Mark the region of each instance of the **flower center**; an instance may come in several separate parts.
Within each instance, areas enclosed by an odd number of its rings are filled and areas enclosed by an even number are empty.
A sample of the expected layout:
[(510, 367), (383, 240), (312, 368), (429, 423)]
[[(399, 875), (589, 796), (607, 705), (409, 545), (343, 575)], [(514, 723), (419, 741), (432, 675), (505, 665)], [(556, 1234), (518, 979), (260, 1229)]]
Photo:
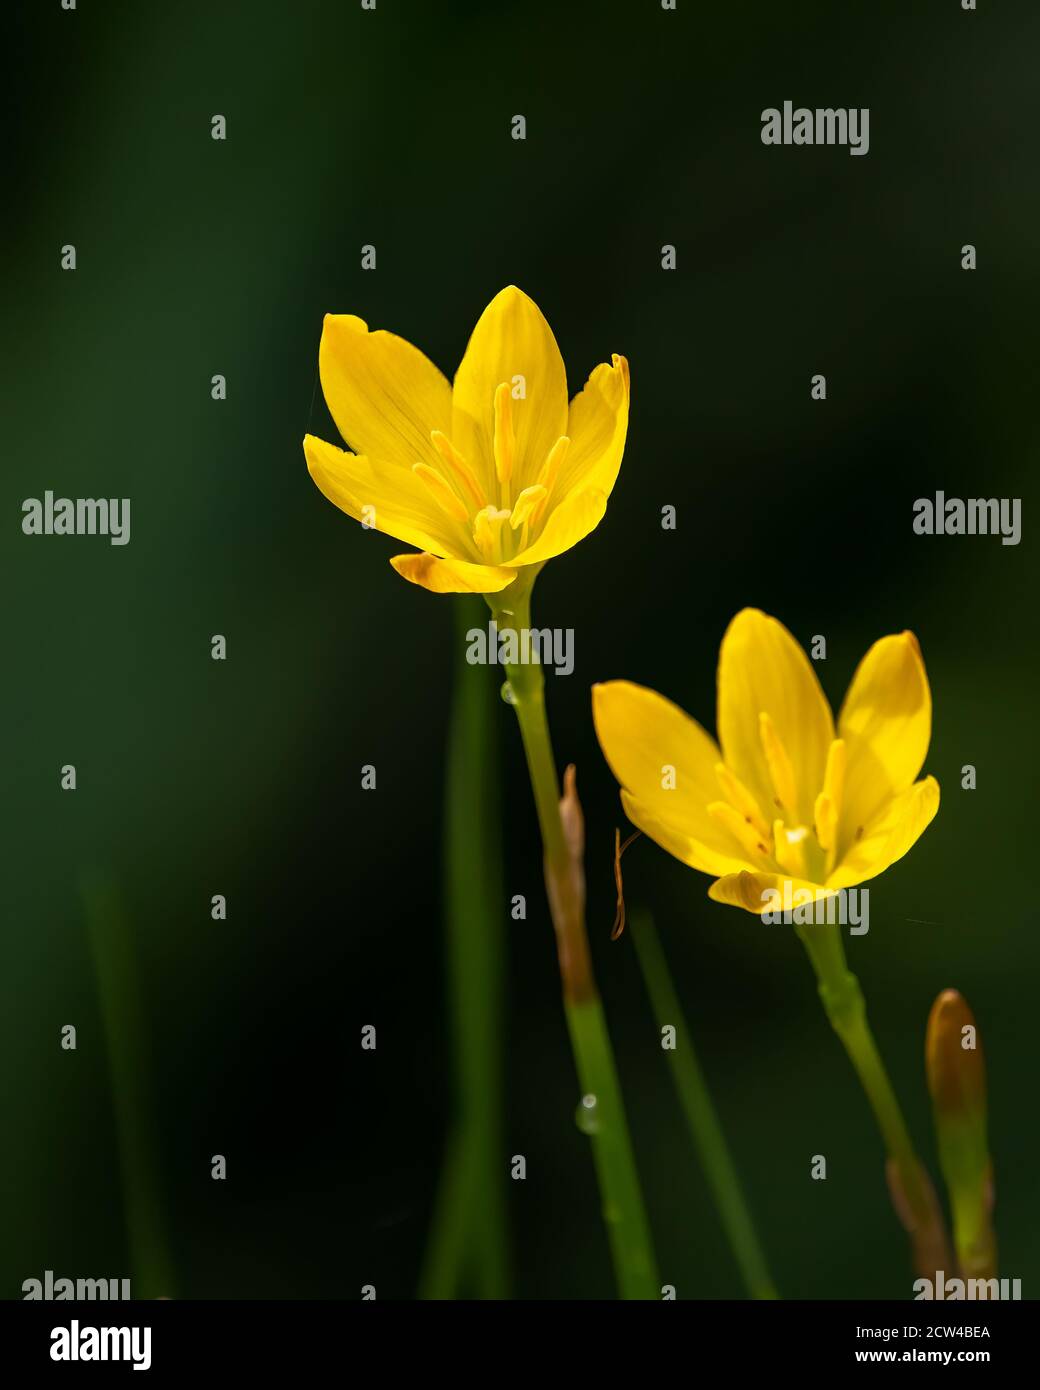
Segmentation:
[(512, 414), (512, 399), (509, 385), (501, 382), (495, 389), (493, 404), (493, 457), (485, 471), (493, 495), (489, 497), (476, 473), (448, 436), (438, 430), (431, 431), (431, 440), (440, 458), (437, 466), (424, 461), (413, 464), (413, 473), (422, 481), (442, 512), (464, 531), (466, 548), (481, 564), (503, 565), (527, 547), (532, 532), (538, 528), (545, 517), (570, 441), (568, 435), (559, 437), (548, 452), (535, 483), (520, 490), (513, 501), (516, 465), (516, 440)]
[(814, 883), (823, 883), (833, 868), (837, 851), (837, 836), (844, 791), (847, 746), (841, 738), (833, 740), (828, 751), (823, 786), (814, 802), (812, 827), (803, 824), (797, 802), (797, 785), (791, 760), (770, 716), (763, 711), (759, 717), (760, 741), (779, 815), (772, 818), (771, 825), (763, 814), (756, 796), (721, 762), (714, 767), (724, 800), (710, 804), (707, 811), (727, 830), (754, 865)]

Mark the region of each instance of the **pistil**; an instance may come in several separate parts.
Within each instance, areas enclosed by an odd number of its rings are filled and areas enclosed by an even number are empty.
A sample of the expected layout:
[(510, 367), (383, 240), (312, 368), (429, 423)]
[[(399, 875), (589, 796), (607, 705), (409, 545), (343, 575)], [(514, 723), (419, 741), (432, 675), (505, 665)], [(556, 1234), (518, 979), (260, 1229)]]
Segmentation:
[(807, 840), (809, 832), (804, 826), (789, 830), (782, 819), (777, 818), (773, 826), (774, 856), (778, 864), (788, 874), (795, 878), (806, 879), (810, 877), (807, 853), (808, 847)]
[(474, 540), (485, 562), (494, 565), (503, 563), (505, 556), (503, 541), (510, 516), (509, 510), (496, 508), (489, 505), (476, 514), (473, 525)]

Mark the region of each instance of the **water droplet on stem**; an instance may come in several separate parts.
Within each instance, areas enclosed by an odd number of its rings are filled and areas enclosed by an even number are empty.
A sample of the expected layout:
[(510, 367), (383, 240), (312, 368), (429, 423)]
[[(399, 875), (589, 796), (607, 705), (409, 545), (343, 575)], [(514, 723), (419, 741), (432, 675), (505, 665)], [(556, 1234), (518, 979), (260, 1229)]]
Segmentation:
[(588, 1094), (583, 1096), (577, 1107), (575, 1119), (578, 1127), (583, 1133), (590, 1135), (598, 1133), (600, 1128), (598, 1108), (598, 1102), (595, 1095)]

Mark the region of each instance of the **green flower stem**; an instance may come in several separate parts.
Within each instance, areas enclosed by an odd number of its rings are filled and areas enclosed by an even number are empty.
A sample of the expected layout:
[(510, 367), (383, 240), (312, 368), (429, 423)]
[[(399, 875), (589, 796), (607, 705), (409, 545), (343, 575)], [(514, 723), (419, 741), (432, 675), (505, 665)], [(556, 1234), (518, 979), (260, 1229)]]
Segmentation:
[(845, 1048), (867, 1096), (882, 1136), (887, 1155), (897, 1174), (901, 1194), (913, 1220), (913, 1231), (923, 1233), (934, 1226), (936, 1214), (927, 1178), (914, 1150), (908, 1129), (866, 1017), (865, 1001), (857, 977), (848, 970), (838, 924), (807, 925), (798, 929), (817, 976), (820, 996), (829, 1020)]
[[(650, 1235), (609, 1034), (595, 982), (584, 919), (584, 885), (580, 817), (576, 796), (569, 788), (567, 826), (561, 813), (560, 790), (548, 727), (544, 696), (544, 675), (537, 661), (506, 665), (509, 698), (517, 713), (541, 831), (546, 885), (556, 937), (566, 1017), (583, 1097), (589, 1104), (587, 1131), (591, 1137), (602, 1203), (619, 1292), (623, 1299), (659, 1299), (660, 1289)], [(517, 642), (530, 628), (530, 581), (522, 578), (503, 594), (487, 596), (500, 632), (514, 631)]]
[(661, 1293), (644, 1204), (627, 1125), (621, 1092), (604, 1012), (598, 995), (565, 1002), (567, 1022), (585, 1103), (590, 1096), (596, 1101), (587, 1118), (602, 1203), (619, 1291), (625, 1300), (657, 1300)]
[(773, 1299), (778, 1298), (733, 1161), (690, 1035), (687, 1028), (652, 917), (646, 912), (633, 916), (630, 929), (659, 1029), (669, 1025), (674, 1029), (675, 1047), (666, 1053), (686, 1121), (747, 1291), (753, 1299)]
[(992, 1171), (989, 1163), (981, 1181), (972, 1173), (973, 1184), (969, 1187), (955, 1171), (948, 1160), (942, 1165), (952, 1212), (954, 1241), (959, 1268), (964, 1278), (994, 1278), (997, 1272), (997, 1244), (992, 1219)]
[(479, 1183), (478, 1155), (475, 1144), (459, 1123), (455, 1122), (448, 1136), (419, 1284), (419, 1298), (426, 1300), (449, 1300), (459, 1296), (466, 1278), (474, 1266), (473, 1223), (470, 1218), (474, 1208), (474, 1193)]
[(505, 915), (495, 737), (497, 697), (486, 668), (465, 662), (466, 632), (482, 623), (484, 608), (479, 598), (462, 596), (455, 606), (458, 661), (448, 739), (444, 819), (444, 877), (455, 1109), (420, 1287), (423, 1298), (446, 1299), (457, 1296), (464, 1286), (486, 1300), (508, 1298), (509, 1247), (506, 1212), (503, 1100), (505, 985)]
[(177, 1296), (165, 1231), (158, 1180), (153, 1122), (145, 1063), (146, 1035), (140, 985), (131, 932), (114, 884), (107, 877), (91, 874), (82, 878), (81, 890), (96, 978), (109, 1068), (126, 1226), (130, 1251), (133, 1294), (138, 1300)]

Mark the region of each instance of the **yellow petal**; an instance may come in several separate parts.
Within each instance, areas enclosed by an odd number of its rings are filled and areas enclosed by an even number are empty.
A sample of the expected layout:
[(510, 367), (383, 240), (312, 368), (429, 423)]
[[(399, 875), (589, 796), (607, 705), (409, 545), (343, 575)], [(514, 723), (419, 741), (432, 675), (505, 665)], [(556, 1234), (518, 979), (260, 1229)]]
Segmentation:
[[(708, 806), (718, 800), (716, 769), (720, 757), (714, 741), (699, 724), (669, 700), (649, 689), (627, 681), (612, 681), (592, 686), (594, 724), (602, 751), (618, 782), (652, 815), (715, 852), (740, 863), (748, 862), (723, 826), (709, 813)], [(705, 872), (720, 872), (706, 867)]]
[(320, 377), (325, 398), (340, 433), (356, 453), (369, 455), (383, 463), (409, 469), (417, 459), (435, 464), (439, 459), (431, 440), (432, 429), (450, 433), (451, 388), (446, 378), (424, 354), (405, 340), (384, 330), (369, 332), (365, 321), (352, 315), (329, 315), (325, 317), (319, 353)]
[(738, 873), (746, 866), (739, 853), (729, 854), (705, 844), (689, 834), (685, 829), (656, 814), (646, 803), (623, 789), (620, 797), (627, 818), (657, 844), (685, 864), (698, 870), (713, 875)]
[[(787, 902), (793, 912), (799, 906), (807, 906), (810, 902), (823, 902), (832, 894), (820, 885), (783, 874), (742, 870), (721, 878), (709, 887), (709, 897), (715, 901), (739, 907), (760, 916), (765, 911), (783, 911)], [(807, 892), (812, 898), (802, 897)]]
[(419, 478), (410, 470), (376, 468), (367, 457), (349, 453), (309, 434), (304, 441), (305, 456), (312, 479), (326, 497), (349, 516), (406, 543), (443, 555), (464, 551), (465, 539)]
[(839, 734), (847, 744), (845, 793), (840, 822), (840, 849), (851, 843), (860, 827), (865, 827), (894, 797), (911, 786), (923, 766), (931, 735), (931, 696), (919, 645), (911, 632), (881, 638), (870, 648), (853, 677), (839, 716)]
[(807, 655), (781, 623), (758, 610), (748, 608), (737, 614), (727, 629), (721, 646), (718, 674), (718, 727), (724, 760), (756, 798), (764, 814), (771, 819), (777, 797), (760, 737), (760, 716), (766, 713), (792, 767), (797, 798), (796, 816), (802, 824), (811, 825), (815, 799), (823, 784), (828, 749), (834, 735), (831, 711)]
[(516, 579), (516, 571), (505, 567), (486, 566), (448, 558), (439, 558), (430, 553), (396, 555), (389, 560), (394, 569), (405, 579), (434, 593), (487, 593), (501, 591)]
[(615, 353), (612, 364), (599, 364), (590, 375), (582, 391), (576, 395), (569, 408), (567, 431), (572, 444), (561, 464), (556, 495), (562, 497), (572, 490), (594, 487), (609, 495), (617, 479), (626, 442), (629, 408), (629, 376), (627, 360)]
[(595, 488), (580, 492), (573, 492), (550, 511), (538, 539), (510, 559), (510, 564), (517, 567), (542, 562), (568, 550), (596, 528), (606, 511), (607, 495)]
[(848, 848), (839, 864), (827, 880), (827, 887), (838, 888), (850, 887), (877, 876), (908, 852), (930, 823), (937, 812), (940, 798), (939, 784), (930, 775), (902, 792), (877, 815), (864, 829), (863, 835)]
[[(489, 495), (494, 495), (494, 396), (502, 382), (511, 390), (510, 410), (515, 449), (512, 467), (515, 492), (537, 481), (537, 474), (555, 440), (566, 432), (567, 393), (565, 368), (552, 331), (536, 304), (513, 285), (501, 291), (484, 311), (475, 328), (454, 381), (450, 436), (480, 477)], [(521, 396), (517, 379), (521, 377), (523, 392)]]

